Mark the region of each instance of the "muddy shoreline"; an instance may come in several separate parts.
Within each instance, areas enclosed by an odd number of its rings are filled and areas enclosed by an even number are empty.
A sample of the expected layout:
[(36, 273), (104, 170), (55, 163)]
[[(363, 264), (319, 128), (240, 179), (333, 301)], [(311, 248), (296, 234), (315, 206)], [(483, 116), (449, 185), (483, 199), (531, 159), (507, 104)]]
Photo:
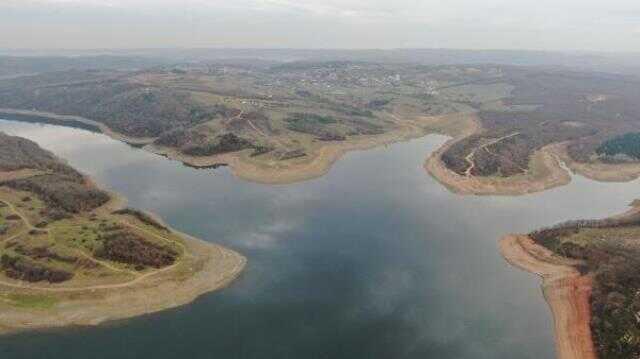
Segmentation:
[[(136, 138), (123, 135), (112, 130), (104, 124), (85, 118), (37, 111), (0, 108), (0, 116), (6, 115), (15, 121), (47, 123), (80, 128), (102, 133), (114, 139), (182, 163), (192, 168), (215, 168), (228, 165), (236, 177), (252, 182), (266, 184), (288, 184), (310, 180), (324, 176), (340, 158), (350, 151), (364, 150), (417, 138), (433, 133), (443, 133), (438, 128), (447, 128), (444, 134), (450, 135), (456, 133), (454, 137), (430, 155), (424, 163), (425, 170), (440, 183), (454, 193), (465, 195), (495, 195), (514, 196), (540, 192), (570, 183), (571, 177), (567, 169), (593, 180), (605, 182), (628, 182), (640, 178), (640, 164), (634, 163), (627, 164), (581, 163), (574, 161), (567, 155), (565, 143), (547, 145), (533, 154), (531, 161), (531, 170), (525, 174), (507, 178), (467, 176), (460, 175), (448, 169), (441, 159), (441, 155), (452, 145), (466, 137), (482, 131), (481, 124), (473, 113), (459, 113), (440, 116), (422, 117), (415, 120), (397, 121), (398, 128), (381, 135), (359, 136), (346, 141), (326, 142), (304, 157), (285, 161), (260, 161), (250, 156), (250, 151), (243, 151), (210, 156), (197, 157), (186, 155), (172, 148), (163, 147), (153, 144), (154, 138)], [(462, 128), (452, 130), (442, 121), (457, 116), (465, 116), (468, 120), (461, 122)], [(32, 117), (29, 119), (20, 119), (15, 117)]]
[[(172, 148), (161, 147), (153, 144), (153, 138), (133, 138), (117, 133), (101, 123), (88, 119), (76, 116), (69, 116), (37, 111), (0, 108), (0, 116), (4, 115), (13, 116), (14, 120), (26, 122), (39, 122), (66, 126), (77, 127), (103, 133), (109, 137), (183, 163), (188, 166), (196, 168), (213, 168), (221, 166), (229, 166), (234, 175), (244, 180), (265, 184), (288, 184), (310, 180), (323, 176), (330, 170), (334, 163), (347, 153), (351, 151), (365, 150), (390, 144), (422, 137), (431, 133), (438, 133), (438, 127), (446, 127), (447, 119), (461, 114), (425, 117), (419, 117), (415, 119), (396, 122), (397, 127), (389, 132), (379, 135), (356, 136), (345, 141), (324, 142), (304, 157), (283, 161), (261, 161), (251, 157), (249, 151), (243, 151), (210, 156), (197, 157), (185, 155)], [(14, 116), (33, 117), (30, 119), (21, 119)]]
[(596, 355), (590, 326), (591, 318), (590, 298), (592, 289), (592, 278), (587, 275), (583, 275), (574, 267), (578, 262), (557, 256), (547, 249), (536, 244), (532, 239), (525, 235), (508, 235), (501, 239), (499, 245), (500, 252), (507, 262), (516, 267), (533, 274), (540, 276), (542, 280), (542, 290), (553, 316), (555, 331), (556, 354), (558, 359), (596, 359)]
[(571, 182), (570, 174), (561, 165), (556, 154), (555, 145), (546, 146), (533, 154), (531, 162), (531, 170), (526, 174), (507, 178), (468, 176), (458, 174), (448, 168), (442, 160), (442, 156), (451, 146), (467, 137), (482, 131), (480, 120), (473, 114), (469, 114), (470, 122), (457, 136), (451, 139), (429, 156), (424, 163), (425, 170), (440, 183), (451, 191), (461, 195), (492, 195), (515, 196), (544, 191), (548, 189), (565, 185)]
[(151, 144), (144, 147), (145, 150), (164, 156), (172, 160), (178, 161), (188, 166), (198, 168), (213, 168), (223, 166), (228, 166), (236, 177), (248, 181), (257, 183), (279, 185), (295, 183), (310, 180), (321, 177), (328, 173), (334, 164), (349, 152), (364, 150), (422, 137), (429, 134), (425, 131), (416, 131), (412, 128), (403, 127), (385, 134), (374, 136), (362, 136), (342, 142), (327, 142), (305, 157), (284, 161), (275, 161), (266, 163), (253, 160), (250, 155), (250, 151), (245, 151), (202, 157), (196, 157), (185, 155), (171, 148), (161, 147)]
[(600, 162), (590, 163), (585, 163), (577, 162), (571, 159), (567, 152), (567, 148), (566, 144), (559, 144), (556, 148), (555, 152), (559, 157), (572, 171), (592, 180), (603, 182), (628, 182), (640, 178), (640, 163), (624, 163), (612, 164)]
[(550, 144), (537, 151), (532, 155), (529, 171), (525, 174), (507, 178), (497, 177), (488, 177), (466, 176), (456, 173), (447, 168), (441, 158), (442, 154), (457, 142), (482, 130), (476, 118), (474, 126), (470, 127), (462, 134), (450, 140), (444, 145), (430, 155), (424, 164), (425, 170), (444, 186), (454, 193), (465, 195), (494, 195), (515, 196), (539, 192), (569, 184), (571, 180), (570, 171), (596, 181), (607, 182), (628, 182), (640, 178), (640, 164), (634, 163), (626, 164), (580, 163), (571, 159), (566, 150), (567, 143)]

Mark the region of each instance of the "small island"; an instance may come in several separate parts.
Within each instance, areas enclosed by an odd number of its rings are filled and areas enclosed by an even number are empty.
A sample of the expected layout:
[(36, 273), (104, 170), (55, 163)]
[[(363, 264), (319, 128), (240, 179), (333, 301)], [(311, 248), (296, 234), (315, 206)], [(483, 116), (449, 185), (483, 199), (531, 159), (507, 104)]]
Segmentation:
[(608, 219), (572, 221), (536, 231), (526, 235), (508, 235), (500, 241), (500, 250), (506, 260), (513, 265), (543, 277), (543, 292), (554, 316), (557, 352), (559, 359), (620, 358), (634, 358), (640, 355), (640, 205), (636, 200), (631, 211)]
[(94, 325), (107, 321), (132, 317), (186, 304), (203, 294), (224, 287), (239, 275), (245, 266), (246, 259), (234, 251), (190, 237), (171, 229), (153, 215), (126, 207), (124, 199), (98, 188), (86, 177), (31, 141), (0, 133), (0, 312), (0, 334), (26, 330), (73, 325)]

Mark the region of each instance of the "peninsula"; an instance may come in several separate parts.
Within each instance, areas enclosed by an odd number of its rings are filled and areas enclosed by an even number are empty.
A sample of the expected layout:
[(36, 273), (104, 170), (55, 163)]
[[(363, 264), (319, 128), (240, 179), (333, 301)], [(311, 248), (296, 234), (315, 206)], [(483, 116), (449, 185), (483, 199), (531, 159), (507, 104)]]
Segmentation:
[(94, 325), (107, 321), (132, 317), (189, 303), (202, 294), (222, 288), (240, 274), (246, 262), (244, 257), (228, 249), (193, 238), (173, 230), (152, 215), (124, 206), (125, 201), (117, 195), (101, 190), (86, 177), (31, 141), (0, 133), (0, 312), (0, 334), (33, 329), (74, 325)]
[(640, 249), (640, 209), (636, 200), (633, 209), (624, 214), (607, 219), (574, 221), (535, 231), (527, 235), (508, 235), (500, 241), (500, 250), (505, 259), (513, 265), (542, 277), (543, 292), (554, 316), (557, 353), (560, 359), (616, 358), (632, 358), (640, 355), (640, 334), (638, 325), (640, 309), (640, 277), (638, 273)]

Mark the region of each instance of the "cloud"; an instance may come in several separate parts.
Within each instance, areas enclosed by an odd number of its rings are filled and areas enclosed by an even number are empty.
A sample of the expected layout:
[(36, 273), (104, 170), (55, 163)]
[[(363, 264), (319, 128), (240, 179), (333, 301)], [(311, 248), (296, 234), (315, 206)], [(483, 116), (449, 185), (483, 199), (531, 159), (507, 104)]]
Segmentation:
[(637, 49), (636, 25), (640, 17), (640, 2), (633, 0), (615, 0), (604, 2), (597, 0), (484, 0), (394, 0), (170, 0), (0, 0), (0, 32), (16, 34), (0, 39), (0, 47), (90, 47), (98, 42), (103, 47), (233, 46), (238, 47), (330, 47), (371, 48), (400, 47), (405, 43), (418, 47), (511, 48), (534, 48), (569, 49), (577, 46), (595, 49)]

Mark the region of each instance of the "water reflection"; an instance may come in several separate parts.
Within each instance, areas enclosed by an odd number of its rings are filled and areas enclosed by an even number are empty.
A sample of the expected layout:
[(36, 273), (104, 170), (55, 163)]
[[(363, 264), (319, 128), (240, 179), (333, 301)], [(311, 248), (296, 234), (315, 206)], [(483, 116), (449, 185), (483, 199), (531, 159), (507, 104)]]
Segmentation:
[(572, 218), (602, 217), (625, 210), (627, 204), (640, 193), (637, 183), (603, 184), (576, 177), (571, 185), (543, 193), (517, 197), (462, 197), (450, 193), (427, 175), (421, 167), (426, 155), (445, 141), (446, 137), (434, 136), (384, 148), (352, 153), (337, 163), (327, 176), (308, 182), (284, 186), (259, 185), (234, 178), (226, 168), (196, 170), (96, 134), (69, 128), (0, 121), (0, 130), (30, 138), (64, 158), (102, 184), (127, 196), (133, 206), (158, 212), (175, 228), (238, 250), (249, 258), (248, 268), (241, 278), (226, 290), (203, 297), (190, 306), (106, 326), (25, 334), (0, 338), (1, 358), (47, 357), (56, 358), (137, 358), (141, 357), (172, 358), (553, 358), (551, 319), (535, 278), (507, 266), (497, 253), (496, 240), (505, 233), (520, 232)]

